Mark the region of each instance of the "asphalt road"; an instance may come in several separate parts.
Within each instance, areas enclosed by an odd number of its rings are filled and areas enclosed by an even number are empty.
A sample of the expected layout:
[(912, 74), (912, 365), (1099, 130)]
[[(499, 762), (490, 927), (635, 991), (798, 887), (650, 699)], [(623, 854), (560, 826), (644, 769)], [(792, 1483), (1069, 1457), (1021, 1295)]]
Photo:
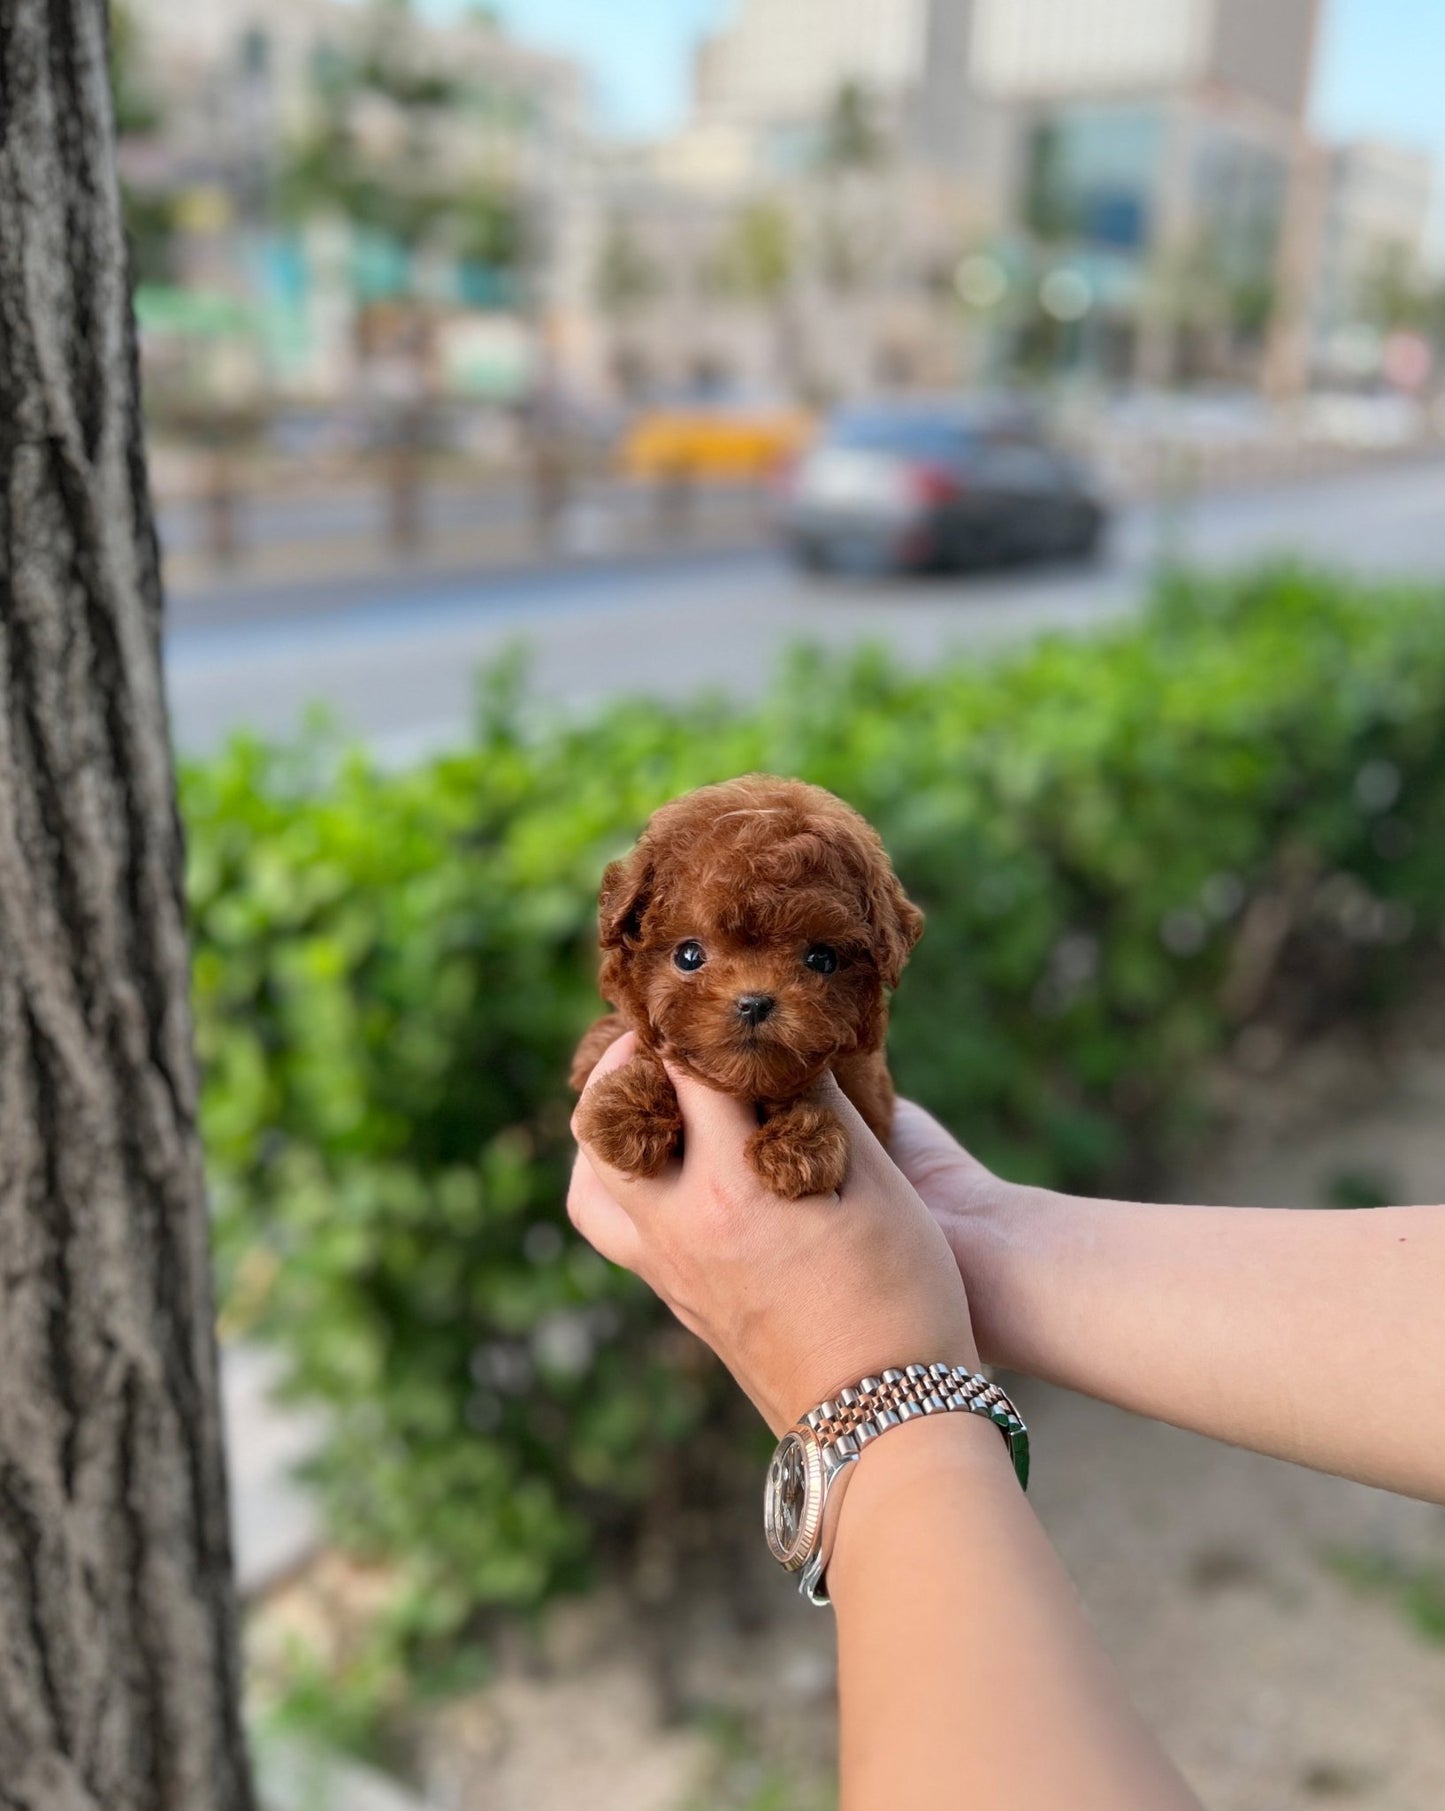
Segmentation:
[(1208, 497), (1175, 516), (1142, 506), (1122, 513), (1106, 556), (1090, 568), (1024, 568), (929, 580), (855, 582), (802, 579), (766, 552), (682, 558), (514, 575), (412, 576), (390, 572), (370, 579), (176, 598), (166, 652), (177, 742), (186, 752), (204, 752), (241, 725), (276, 738), (294, 733), (307, 706), (319, 702), (385, 758), (404, 760), (456, 737), (467, 723), (478, 670), (520, 641), (531, 649), (534, 694), (545, 707), (584, 709), (627, 694), (680, 696), (711, 686), (746, 698), (766, 686), (784, 646), (803, 639), (832, 647), (880, 640), (910, 662), (977, 653), (1046, 628), (1082, 629), (1135, 607), (1161, 554), (1178, 555), (1220, 568), (1280, 552), (1373, 574), (1445, 579), (1445, 461)]

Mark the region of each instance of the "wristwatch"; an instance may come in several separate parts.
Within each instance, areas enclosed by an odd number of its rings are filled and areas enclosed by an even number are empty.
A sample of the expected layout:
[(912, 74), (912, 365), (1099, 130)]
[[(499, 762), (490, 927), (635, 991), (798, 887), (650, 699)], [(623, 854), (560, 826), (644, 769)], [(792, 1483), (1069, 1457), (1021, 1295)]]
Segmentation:
[(938, 1363), (889, 1369), (842, 1390), (803, 1416), (779, 1441), (769, 1468), (764, 1495), (764, 1534), (772, 1554), (788, 1571), (801, 1573), (799, 1592), (815, 1605), (829, 1604), (823, 1580), (833, 1547), (841, 1503), (852, 1467), (870, 1442), (917, 1416), (963, 1411), (987, 1416), (1003, 1433), (1020, 1486), (1027, 1489), (1029, 1458), (1028, 1431), (1005, 1392), (995, 1383), (962, 1367)]

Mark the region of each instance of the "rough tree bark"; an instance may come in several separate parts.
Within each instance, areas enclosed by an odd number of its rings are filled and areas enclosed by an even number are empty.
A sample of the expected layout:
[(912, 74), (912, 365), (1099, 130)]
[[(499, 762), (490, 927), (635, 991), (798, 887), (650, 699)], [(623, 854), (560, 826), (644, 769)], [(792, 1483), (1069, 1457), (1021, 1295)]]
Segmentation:
[(104, 0), (0, 0), (0, 1806), (6, 1811), (250, 1811), (252, 1799), (238, 1711), (238, 1645), (218, 1407), (206, 1213), (198, 1138), (179, 836), (160, 676), (160, 584), (140, 425), (133, 323), (114, 154)]

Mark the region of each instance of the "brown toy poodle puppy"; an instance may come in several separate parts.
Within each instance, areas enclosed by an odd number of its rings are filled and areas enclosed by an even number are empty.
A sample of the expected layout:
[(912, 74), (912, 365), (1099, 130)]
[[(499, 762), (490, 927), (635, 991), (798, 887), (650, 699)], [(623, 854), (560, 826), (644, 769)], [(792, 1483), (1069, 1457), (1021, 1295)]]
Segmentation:
[(631, 855), (606, 868), (600, 893), (601, 992), (616, 1008), (586, 1032), (573, 1060), (571, 1083), (580, 1092), (603, 1050), (628, 1029), (638, 1033), (638, 1054), (592, 1089), (580, 1111), (579, 1132), (609, 1164), (633, 1176), (656, 1175), (679, 1148), (682, 1121), (662, 1057), (713, 1088), (755, 1103), (760, 1121), (747, 1155), (772, 1192), (789, 1199), (840, 1187), (847, 1164), (847, 1138), (835, 1115), (814, 1097), (815, 1085), (829, 1068), (876, 1136), (888, 1141), (895, 1097), (885, 1058), (886, 999), (922, 929), (922, 915), (905, 896), (876, 832), (857, 812), (820, 787), (766, 775), (751, 775), (689, 793), (656, 811)]

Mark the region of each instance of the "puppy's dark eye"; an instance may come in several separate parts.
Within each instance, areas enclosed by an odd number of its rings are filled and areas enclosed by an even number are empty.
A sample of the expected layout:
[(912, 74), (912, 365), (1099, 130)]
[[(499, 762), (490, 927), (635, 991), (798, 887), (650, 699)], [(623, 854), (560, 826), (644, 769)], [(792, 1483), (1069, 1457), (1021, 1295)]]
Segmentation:
[(827, 945), (817, 944), (809, 948), (804, 959), (805, 966), (814, 972), (825, 975), (829, 975), (835, 972), (838, 966), (838, 958), (834, 949)]
[(674, 966), (685, 972), (693, 972), (701, 968), (706, 963), (706, 953), (698, 942), (690, 940), (680, 944), (673, 954)]

